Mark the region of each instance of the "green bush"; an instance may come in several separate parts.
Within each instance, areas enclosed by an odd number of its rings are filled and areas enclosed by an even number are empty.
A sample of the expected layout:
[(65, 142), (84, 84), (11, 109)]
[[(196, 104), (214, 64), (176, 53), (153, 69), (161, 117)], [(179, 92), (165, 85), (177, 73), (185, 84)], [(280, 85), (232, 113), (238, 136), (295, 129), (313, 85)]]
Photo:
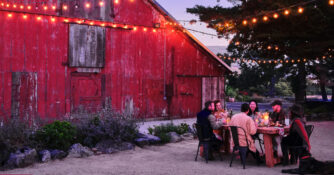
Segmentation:
[(226, 89), (226, 95), (230, 97), (235, 98), (236, 97), (238, 93), (237, 94), (238, 90), (237, 88), (235, 89), (229, 86), (227, 86)]
[(180, 135), (185, 133), (188, 132), (189, 128), (189, 125), (185, 123), (181, 123), (180, 125), (175, 125), (172, 123), (168, 123), (166, 124), (162, 124), (158, 126), (153, 126), (153, 128), (151, 127), (148, 128), (148, 132), (152, 135), (154, 135), (160, 138), (161, 139), (161, 143), (167, 143), (169, 142), (171, 138), (166, 134), (170, 132), (175, 132)]
[(46, 125), (37, 131), (35, 135), (35, 140), (41, 144), (43, 148), (54, 149), (66, 150), (75, 142), (76, 138), (76, 128), (70, 123), (66, 121), (56, 121), (52, 123), (47, 125)]

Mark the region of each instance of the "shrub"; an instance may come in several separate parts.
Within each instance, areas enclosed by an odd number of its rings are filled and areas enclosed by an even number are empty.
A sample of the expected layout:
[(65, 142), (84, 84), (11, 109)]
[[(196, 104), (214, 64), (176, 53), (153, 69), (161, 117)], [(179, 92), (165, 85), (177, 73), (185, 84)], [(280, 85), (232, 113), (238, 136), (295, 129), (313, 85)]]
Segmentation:
[(148, 130), (149, 133), (158, 137), (161, 139), (161, 143), (167, 143), (169, 142), (171, 138), (166, 134), (170, 132), (175, 132), (180, 135), (185, 133), (188, 132), (189, 128), (189, 125), (185, 123), (181, 123), (180, 125), (175, 125), (172, 123), (168, 123), (166, 124), (162, 124), (158, 126), (149, 127)]
[(37, 131), (35, 135), (35, 140), (42, 145), (42, 147), (51, 149), (55, 149), (66, 150), (75, 142), (76, 136), (76, 128), (70, 123), (66, 121), (56, 121), (52, 123), (47, 125), (46, 125)]
[(99, 142), (103, 140), (112, 140), (116, 143), (127, 142), (133, 142), (138, 133), (137, 120), (131, 115), (121, 114), (115, 111), (110, 108), (106, 108), (96, 114), (90, 114), (86, 113), (82, 115), (79, 115), (72, 119), (74, 125), (76, 126), (78, 134), (78, 141), (84, 145), (91, 147), (93, 147)]

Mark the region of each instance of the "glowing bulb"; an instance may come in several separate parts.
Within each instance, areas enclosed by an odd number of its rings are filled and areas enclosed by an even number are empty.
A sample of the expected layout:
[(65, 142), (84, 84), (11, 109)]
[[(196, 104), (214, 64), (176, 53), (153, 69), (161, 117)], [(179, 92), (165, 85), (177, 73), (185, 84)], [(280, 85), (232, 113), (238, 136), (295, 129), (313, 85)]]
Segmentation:
[(43, 9), (46, 10), (49, 8), (46, 6), (44, 6)]
[(290, 11), (289, 10), (285, 10), (284, 13), (284, 15), (289, 15), (290, 13)]
[(268, 46), (267, 49), (270, 50), (271, 50), (271, 46)]
[(39, 21), (42, 19), (39, 15), (36, 19)]
[(117, 4), (119, 3), (119, 0), (114, 0), (114, 3)]
[(103, 23), (100, 25), (103, 27), (106, 25)]
[(86, 3), (85, 6), (86, 8), (90, 8), (91, 4), (90, 6), (90, 3)]
[(56, 6), (53, 5), (52, 8), (52, 10), (56, 10)]
[(263, 18), (263, 21), (267, 21), (268, 19), (267, 15), (266, 17), (265, 15)]
[(136, 31), (137, 31), (137, 27), (134, 27), (133, 30)]
[(20, 9), (24, 9), (24, 6), (22, 5), (21, 4)]
[(67, 5), (63, 5), (63, 10), (67, 10), (68, 8), (68, 6)]
[(153, 32), (156, 32), (156, 29), (153, 29)]
[(51, 16), (51, 21), (54, 22), (56, 21), (56, 19), (52, 17)]
[(80, 24), (83, 22), (80, 20), (78, 20), (77, 23)]
[(129, 27), (126, 25), (122, 28), (127, 29)]
[(1, 3), (1, 6), (4, 6), (4, 3)]
[(9, 18), (12, 18), (13, 15), (10, 13), (7, 15)]
[(23, 15), (23, 19), (27, 19), (27, 15)]
[(115, 24), (113, 25), (111, 26), (115, 28), (118, 26)]
[(301, 7), (298, 8), (298, 13), (303, 13), (304, 9)]
[(7, 4), (6, 7), (10, 7), (10, 4)]
[(89, 25), (94, 25), (94, 22), (90, 22)]
[(147, 30), (147, 28), (143, 28), (143, 31), (146, 32)]
[(256, 23), (257, 21), (256, 17), (255, 19), (254, 17), (252, 20), (253, 23)]
[(102, 1), (100, 1), (99, 4), (101, 7), (104, 6), (104, 2)]
[(65, 21), (66, 23), (70, 21), (68, 19), (64, 19), (64, 23)]
[(28, 8), (26, 9), (31, 10), (31, 6), (30, 5), (26, 7)]
[(279, 16), (276, 12), (273, 16), (273, 18), (277, 19)]
[(279, 49), (278, 46), (275, 46), (275, 50), (278, 50)]
[(241, 23), (243, 23), (243, 25), (247, 25), (247, 20), (245, 20)]
[(334, 5), (334, 0), (329, 0), (329, 5), (333, 5), (332, 6)]
[(15, 3), (13, 6), (13, 8), (16, 8), (17, 7)]
[(173, 28), (172, 32), (176, 31), (174, 30)]

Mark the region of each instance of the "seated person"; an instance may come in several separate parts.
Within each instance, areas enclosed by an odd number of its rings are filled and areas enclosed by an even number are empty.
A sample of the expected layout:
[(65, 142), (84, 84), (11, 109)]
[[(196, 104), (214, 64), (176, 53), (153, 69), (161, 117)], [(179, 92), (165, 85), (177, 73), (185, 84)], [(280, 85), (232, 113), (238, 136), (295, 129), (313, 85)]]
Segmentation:
[[(243, 103), (241, 107), (241, 113), (240, 113), (233, 115), (229, 124), (231, 126), (237, 126), (242, 128), (245, 130), (250, 152), (257, 161), (259, 163), (261, 163), (261, 159), (260, 158), (259, 153), (256, 149), (254, 139), (253, 141), (252, 135), (256, 134), (257, 130), (256, 124), (255, 123), (252, 118), (247, 115), (247, 114), (249, 111), (249, 106), (247, 103)], [(239, 134), (239, 145), (244, 147), (248, 145), (247, 144), (245, 136), (243, 134)]]
[[(226, 122), (227, 116), (227, 112), (226, 114), (223, 108), (222, 110), (222, 106), (220, 100), (215, 100), (217, 101), (214, 101), (215, 106), (214, 117), (215, 115), (216, 122), (217, 122), (221, 121), (224, 125)], [(217, 138), (220, 138), (218, 139), (222, 140), (223, 134), (221, 129), (214, 129), (213, 131)]]
[(217, 121), (212, 113), (214, 109), (214, 103), (211, 101), (207, 101), (205, 104), (205, 108), (197, 114), (197, 124), (202, 125), (200, 126), (204, 129), (202, 131), (204, 139), (205, 138), (210, 138), (211, 140), (214, 144), (212, 144), (212, 148), (209, 148), (209, 158), (211, 159), (213, 158), (212, 153), (212, 149), (219, 150), (219, 145), (221, 145), (222, 140), (219, 140), (215, 135), (213, 132), (213, 129), (217, 129), (223, 125), (224, 124), (220, 121)]
[[(283, 124), (285, 119), (286, 115), (285, 111), (282, 108), (282, 102), (280, 100), (276, 100), (272, 103), (271, 104), (273, 111), (270, 115), (270, 121), (274, 123), (280, 122), (278, 123)], [(278, 157), (278, 146), (281, 142), (282, 136), (277, 136), (273, 138), (273, 145), (274, 153), (274, 157)]]
[(290, 109), (291, 120), (292, 120), (291, 126), (288, 135), (282, 139), (281, 147), (283, 155), (283, 164), (286, 165), (288, 164), (289, 157), (289, 152), (288, 147), (293, 146), (299, 146), (303, 147), (301, 152), (300, 152), (299, 156), (304, 155), (310, 155), (310, 152), (311, 148), (309, 140), (308, 135), (305, 128), (305, 123), (302, 119), (303, 115), (303, 110), (301, 106), (297, 104), (294, 104)]

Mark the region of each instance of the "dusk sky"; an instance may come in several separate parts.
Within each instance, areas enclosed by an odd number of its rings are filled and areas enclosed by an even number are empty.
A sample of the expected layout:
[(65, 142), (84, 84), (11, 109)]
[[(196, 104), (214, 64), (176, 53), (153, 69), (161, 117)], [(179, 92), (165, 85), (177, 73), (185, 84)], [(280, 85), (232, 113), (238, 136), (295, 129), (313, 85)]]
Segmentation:
[[(175, 19), (180, 20), (189, 20), (194, 19), (198, 20), (198, 17), (194, 15), (190, 14), (186, 12), (186, 8), (190, 8), (195, 6), (196, 5), (213, 6), (217, 5), (217, 4), (225, 7), (230, 6), (232, 5), (225, 0), (220, 0), (220, 2), (217, 2), (217, 0), (156, 0), (159, 4), (167, 10)], [(216, 37), (205, 35), (195, 32), (190, 31), (193, 35), (205, 45), (208, 46), (226, 46), (228, 45), (228, 41), (224, 39), (219, 39)], [(216, 31), (212, 29), (206, 28), (206, 24), (197, 22), (196, 24), (190, 25), (189, 22), (184, 22), (180, 21), (181, 24), (186, 28), (192, 29), (200, 31), (207, 33), (216, 34)]]

